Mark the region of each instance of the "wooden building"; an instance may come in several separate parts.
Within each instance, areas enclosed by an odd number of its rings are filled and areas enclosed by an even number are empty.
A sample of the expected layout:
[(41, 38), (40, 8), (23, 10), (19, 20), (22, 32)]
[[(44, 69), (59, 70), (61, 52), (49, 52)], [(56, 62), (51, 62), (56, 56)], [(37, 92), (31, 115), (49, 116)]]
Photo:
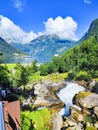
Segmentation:
[(21, 130), (20, 121), (20, 102), (19, 101), (15, 101), (11, 102), (3, 101), (5, 102), (0, 102), (0, 109), (1, 121), (0, 119), (1, 125), (2, 125), (0, 130)]

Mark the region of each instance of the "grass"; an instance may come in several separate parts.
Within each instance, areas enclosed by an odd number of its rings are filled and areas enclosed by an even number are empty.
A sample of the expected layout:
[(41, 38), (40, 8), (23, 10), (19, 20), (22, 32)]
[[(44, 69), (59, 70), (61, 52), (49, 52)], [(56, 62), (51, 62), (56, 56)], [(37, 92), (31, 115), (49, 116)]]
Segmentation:
[(48, 129), (49, 125), (48, 123), (51, 118), (51, 114), (52, 115), (50, 111), (51, 110), (49, 110), (46, 108), (41, 110), (36, 111), (28, 112), (30, 111), (21, 112), (21, 121), (22, 127), (21, 128), (22, 130), (26, 130), (31, 128), (33, 130), (33, 129), (36, 130), (50, 130)]
[(12, 70), (16, 65), (17, 64), (2, 64), (3, 66), (7, 66), (8, 70)]
[(39, 81), (46, 80), (54, 82), (54, 83), (62, 81), (66, 79), (67, 79), (68, 73), (57, 73), (49, 74), (46, 76), (42, 76), (38, 73), (36, 73), (32, 74), (29, 78), (31, 84), (32, 83)]

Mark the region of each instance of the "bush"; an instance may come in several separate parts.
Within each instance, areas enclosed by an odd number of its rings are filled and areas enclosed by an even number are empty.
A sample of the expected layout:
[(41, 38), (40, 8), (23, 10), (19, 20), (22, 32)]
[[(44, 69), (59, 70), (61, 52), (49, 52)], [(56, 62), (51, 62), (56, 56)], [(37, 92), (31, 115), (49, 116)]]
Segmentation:
[(89, 125), (91, 126), (87, 126), (86, 129), (87, 130), (97, 130), (97, 128), (94, 128), (96, 127)]
[(76, 77), (76, 73), (74, 72), (69, 72), (68, 74), (68, 78), (71, 80), (75, 78)]
[(77, 75), (75, 79), (78, 80), (83, 80), (89, 82), (93, 79), (92, 78), (90, 74), (85, 71), (80, 71)]
[(86, 91), (81, 91), (76, 95), (76, 99), (84, 98), (91, 94), (91, 92), (90, 91), (84, 92)]
[(24, 130), (49, 130), (50, 126), (48, 126), (52, 124), (48, 124), (51, 118), (51, 112), (47, 109), (43, 109), (41, 110), (36, 111), (28, 112), (30, 111), (21, 112), (21, 125), (22, 123), (21, 129)]
[(11, 101), (15, 101), (18, 100), (18, 96), (14, 94), (10, 95), (7, 97), (7, 99), (9, 102)]

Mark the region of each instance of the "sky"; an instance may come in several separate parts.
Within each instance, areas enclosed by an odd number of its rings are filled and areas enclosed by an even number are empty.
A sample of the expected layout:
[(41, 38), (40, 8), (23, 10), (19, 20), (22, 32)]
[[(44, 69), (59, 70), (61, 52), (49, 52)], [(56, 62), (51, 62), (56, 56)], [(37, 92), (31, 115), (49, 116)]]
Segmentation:
[(18, 42), (27, 43), (32, 40), (41, 35), (46, 34), (55, 34), (61, 38), (61, 39), (76, 40), (80, 39), (85, 33), (88, 29), (91, 23), (94, 19), (98, 18), (98, 0), (0, 0), (0, 36), (5, 39), (9, 42), (12, 40)]

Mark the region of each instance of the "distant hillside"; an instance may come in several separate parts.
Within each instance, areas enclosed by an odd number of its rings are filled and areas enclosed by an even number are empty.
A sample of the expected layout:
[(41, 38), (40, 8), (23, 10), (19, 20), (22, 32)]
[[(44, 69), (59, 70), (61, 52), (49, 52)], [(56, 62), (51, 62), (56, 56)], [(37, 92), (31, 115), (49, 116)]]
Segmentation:
[(40, 57), (38, 56), (42, 57), (46, 57), (51, 58), (55, 55), (59, 55), (64, 53), (68, 48), (70, 48), (75, 45), (75, 42), (74, 41), (64, 40), (60, 39), (58, 36), (54, 35), (50, 35), (46, 36), (48, 35), (44, 35), (42, 36), (41, 36), (31, 41), (32, 42), (27, 44), (23, 45), (25, 44), (16, 43), (12, 43), (11, 45), (16, 48), (20, 49), (25, 52), (29, 55), (33, 57)]
[(10, 45), (2, 38), (0, 36), (0, 58), (1, 56), (3, 60), (9, 58), (7, 57), (12, 57), (16, 55), (23, 54), (23, 52), (19, 51), (19, 50), (14, 48)]
[(47, 35), (49, 36), (44, 35), (42, 36), (41, 36), (30, 42), (32, 43), (28, 44), (28, 45), (30, 49), (29, 55), (34, 56), (40, 56), (45, 57), (43, 56), (52, 57), (55, 55), (59, 55), (63, 53), (69, 48), (70, 48), (75, 45), (75, 42), (74, 41), (64, 40), (61, 39), (55, 35)]

